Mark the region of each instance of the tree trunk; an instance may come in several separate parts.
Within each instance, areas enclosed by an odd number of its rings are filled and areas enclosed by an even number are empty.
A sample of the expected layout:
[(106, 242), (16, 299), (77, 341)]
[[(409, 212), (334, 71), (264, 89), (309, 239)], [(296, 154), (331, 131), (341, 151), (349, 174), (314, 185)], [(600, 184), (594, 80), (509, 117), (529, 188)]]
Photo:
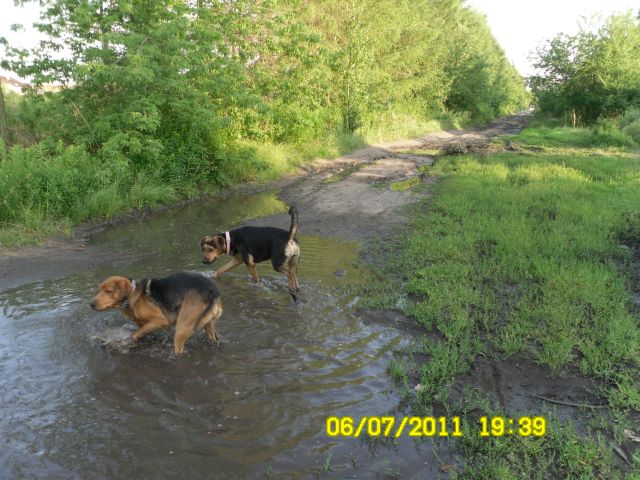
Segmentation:
[(7, 113), (6, 112), (2, 85), (0, 83), (0, 128), (1, 138), (4, 140), (5, 148), (7, 151), (11, 142), (11, 133), (9, 129)]

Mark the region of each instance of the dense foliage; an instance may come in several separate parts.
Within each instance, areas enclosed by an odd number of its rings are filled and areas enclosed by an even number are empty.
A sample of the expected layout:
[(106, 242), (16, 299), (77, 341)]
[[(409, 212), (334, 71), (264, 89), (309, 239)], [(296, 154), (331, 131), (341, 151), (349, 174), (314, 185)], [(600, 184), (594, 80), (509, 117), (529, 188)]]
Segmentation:
[[(5, 52), (3, 66), (33, 80), (33, 90), (18, 103), (9, 98), (10, 148), (0, 163), (0, 177), (8, 194), (0, 200), (0, 223), (23, 224), (27, 217), (56, 218), (74, 223), (93, 215), (110, 214), (129, 207), (196, 193), (204, 188), (281, 173), (298, 161), (316, 155), (336, 154), (366, 140), (420, 133), (434, 119), (482, 121), (526, 106), (527, 95), (520, 77), (494, 40), (482, 16), (464, 6), (463, 0), (321, 0), (315, 1), (237, 0), (222, 2), (215, 0), (43, 0), (40, 28), (50, 38), (31, 52), (2, 42)], [(44, 93), (38, 86), (54, 82), (63, 86), (60, 91)]]
[(530, 78), (529, 83), (536, 99), (536, 103), (541, 111), (557, 116), (566, 117), (574, 126), (582, 124), (589, 125), (604, 117), (619, 116), (633, 106), (640, 107), (640, 18), (629, 14), (609, 17), (596, 32), (584, 25), (576, 35), (559, 34), (538, 50), (535, 66), (540, 70), (540, 74)]

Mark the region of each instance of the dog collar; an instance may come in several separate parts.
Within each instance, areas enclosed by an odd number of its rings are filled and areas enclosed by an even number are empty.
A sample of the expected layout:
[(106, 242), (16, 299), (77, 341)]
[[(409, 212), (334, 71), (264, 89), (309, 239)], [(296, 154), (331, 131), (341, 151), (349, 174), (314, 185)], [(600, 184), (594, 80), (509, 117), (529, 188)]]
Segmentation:
[[(129, 305), (129, 295), (122, 300), (119, 308), (122, 310), (126, 309)], [(131, 280), (132, 290), (132, 292), (135, 291), (137, 285), (136, 284), (135, 280)]]
[(229, 255), (231, 254), (231, 244), (230, 235), (228, 231), (225, 232), (226, 250), (226, 254)]

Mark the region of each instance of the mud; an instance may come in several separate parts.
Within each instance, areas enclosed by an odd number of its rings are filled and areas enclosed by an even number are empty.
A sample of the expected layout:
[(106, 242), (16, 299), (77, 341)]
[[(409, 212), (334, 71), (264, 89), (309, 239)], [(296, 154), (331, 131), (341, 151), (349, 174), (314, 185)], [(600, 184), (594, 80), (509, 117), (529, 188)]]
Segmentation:
[[(587, 405), (595, 408), (604, 402), (597, 394), (600, 384), (574, 370), (553, 374), (548, 369), (535, 364), (530, 359), (520, 356), (514, 356), (506, 360), (491, 361), (483, 356), (479, 356), (474, 362), (469, 372), (458, 377), (450, 392), (450, 398), (453, 403), (462, 395), (465, 389), (471, 388), (485, 393), (493, 400), (495, 405), (501, 408), (511, 416), (536, 414), (550, 418), (554, 417), (563, 422), (568, 420), (573, 421), (574, 425), (579, 433), (586, 434), (586, 423), (588, 415), (594, 411), (587, 406), (582, 410), (569, 404)], [(541, 396), (559, 403), (542, 400)]]

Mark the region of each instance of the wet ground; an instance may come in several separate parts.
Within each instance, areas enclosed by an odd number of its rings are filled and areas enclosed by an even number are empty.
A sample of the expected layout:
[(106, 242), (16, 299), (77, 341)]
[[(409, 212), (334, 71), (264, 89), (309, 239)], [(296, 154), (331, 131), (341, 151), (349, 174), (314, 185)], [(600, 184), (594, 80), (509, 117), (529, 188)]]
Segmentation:
[(335, 477), (371, 478), (377, 475), (437, 475), (447, 453), (438, 461), (432, 452), (445, 444), (417, 443), (404, 437), (391, 448), (362, 440), (328, 438), (324, 430), (327, 416), (401, 415), (396, 411), (400, 399), (385, 371), (393, 351), (408, 341), (399, 330), (363, 321), (354, 311), (352, 299), (340, 292), (356, 271), (350, 268), (357, 255), (357, 244), (301, 235), (302, 258), (300, 268), (304, 302), (296, 307), (290, 301), (284, 277), (261, 265), (262, 285), (251, 285), (247, 270), (239, 268), (217, 281), (224, 300), (224, 312), (217, 329), (223, 340), (219, 346), (210, 346), (201, 333), (190, 340), (182, 357), (172, 355), (172, 331), (154, 333), (132, 349), (119, 349), (117, 340), (134, 329), (119, 312), (95, 313), (87, 305), (98, 283), (107, 276), (119, 272), (139, 279), (182, 269), (209, 274), (212, 269), (201, 264), (198, 240), (205, 232), (228, 229), (251, 217), (285, 210), (272, 191), (252, 196), (184, 207), (162, 213), (148, 220), (112, 228), (91, 242), (94, 247), (105, 245), (121, 254), (111, 261), (82, 272), (10, 288), (0, 294), (0, 434), (5, 444), (0, 453), (0, 478), (260, 478), (272, 474), (282, 478), (307, 478), (323, 474)]
[[(0, 478), (317, 478), (448, 478), (449, 465), (459, 463), (448, 440), (415, 441), (404, 435), (392, 442), (331, 438), (324, 433), (327, 416), (403, 415), (401, 397), (385, 370), (395, 352), (404, 350), (415, 333), (405, 320), (385, 321), (378, 312), (356, 312), (356, 301), (346, 291), (358, 270), (352, 267), (360, 244), (385, 241), (391, 247), (408, 219), (406, 208), (430, 193), (428, 188), (393, 188), (430, 181), (424, 172), (436, 157), (406, 152), (439, 140), (443, 146), (453, 138), (483, 143), (493, 136), (516, 131), (526, 124), (527, 116), (518, 115), (483, 130), (434, 134), (408, 142), (370, 147), (334, 161), (314, 163), (304, 175), (281, 181), (282, 190), (233, 194), (167, 210), (113, 226), (82, 229), (74, 241), (60, 241), (49, 246), (2, 252), (0, 271), (0, 434), (6, 447), (0, 450)], [(286, 207), (279, 198), (299, 206), (303, 303), (291, 305), (284, 277), (260, 264), (261, 285), (251, 285), (247, 269), (238, 268), (217, 281), (225, 306), (218, 328), (222, 343), (211, 347), (202, 334), (191, 338), (182, 357), (172, 355), (172, 331), (154, 333), (133, 348), (122, 348), (121, 341), (134, 328), (119, 312), (95, 313), (87, 305), (99, 281), (115, 273), (143, 279), (183, 269), (208, 274), (214, 269), (200, 263), (199, 241), (202, 236), (245, 224), (289, 227)], [(481, 367), (481, 373), (460, 382), (498, 390), (506, 407), (511, 398), (500, 392), (500, 372), (511, 371), (508, 365)]]

